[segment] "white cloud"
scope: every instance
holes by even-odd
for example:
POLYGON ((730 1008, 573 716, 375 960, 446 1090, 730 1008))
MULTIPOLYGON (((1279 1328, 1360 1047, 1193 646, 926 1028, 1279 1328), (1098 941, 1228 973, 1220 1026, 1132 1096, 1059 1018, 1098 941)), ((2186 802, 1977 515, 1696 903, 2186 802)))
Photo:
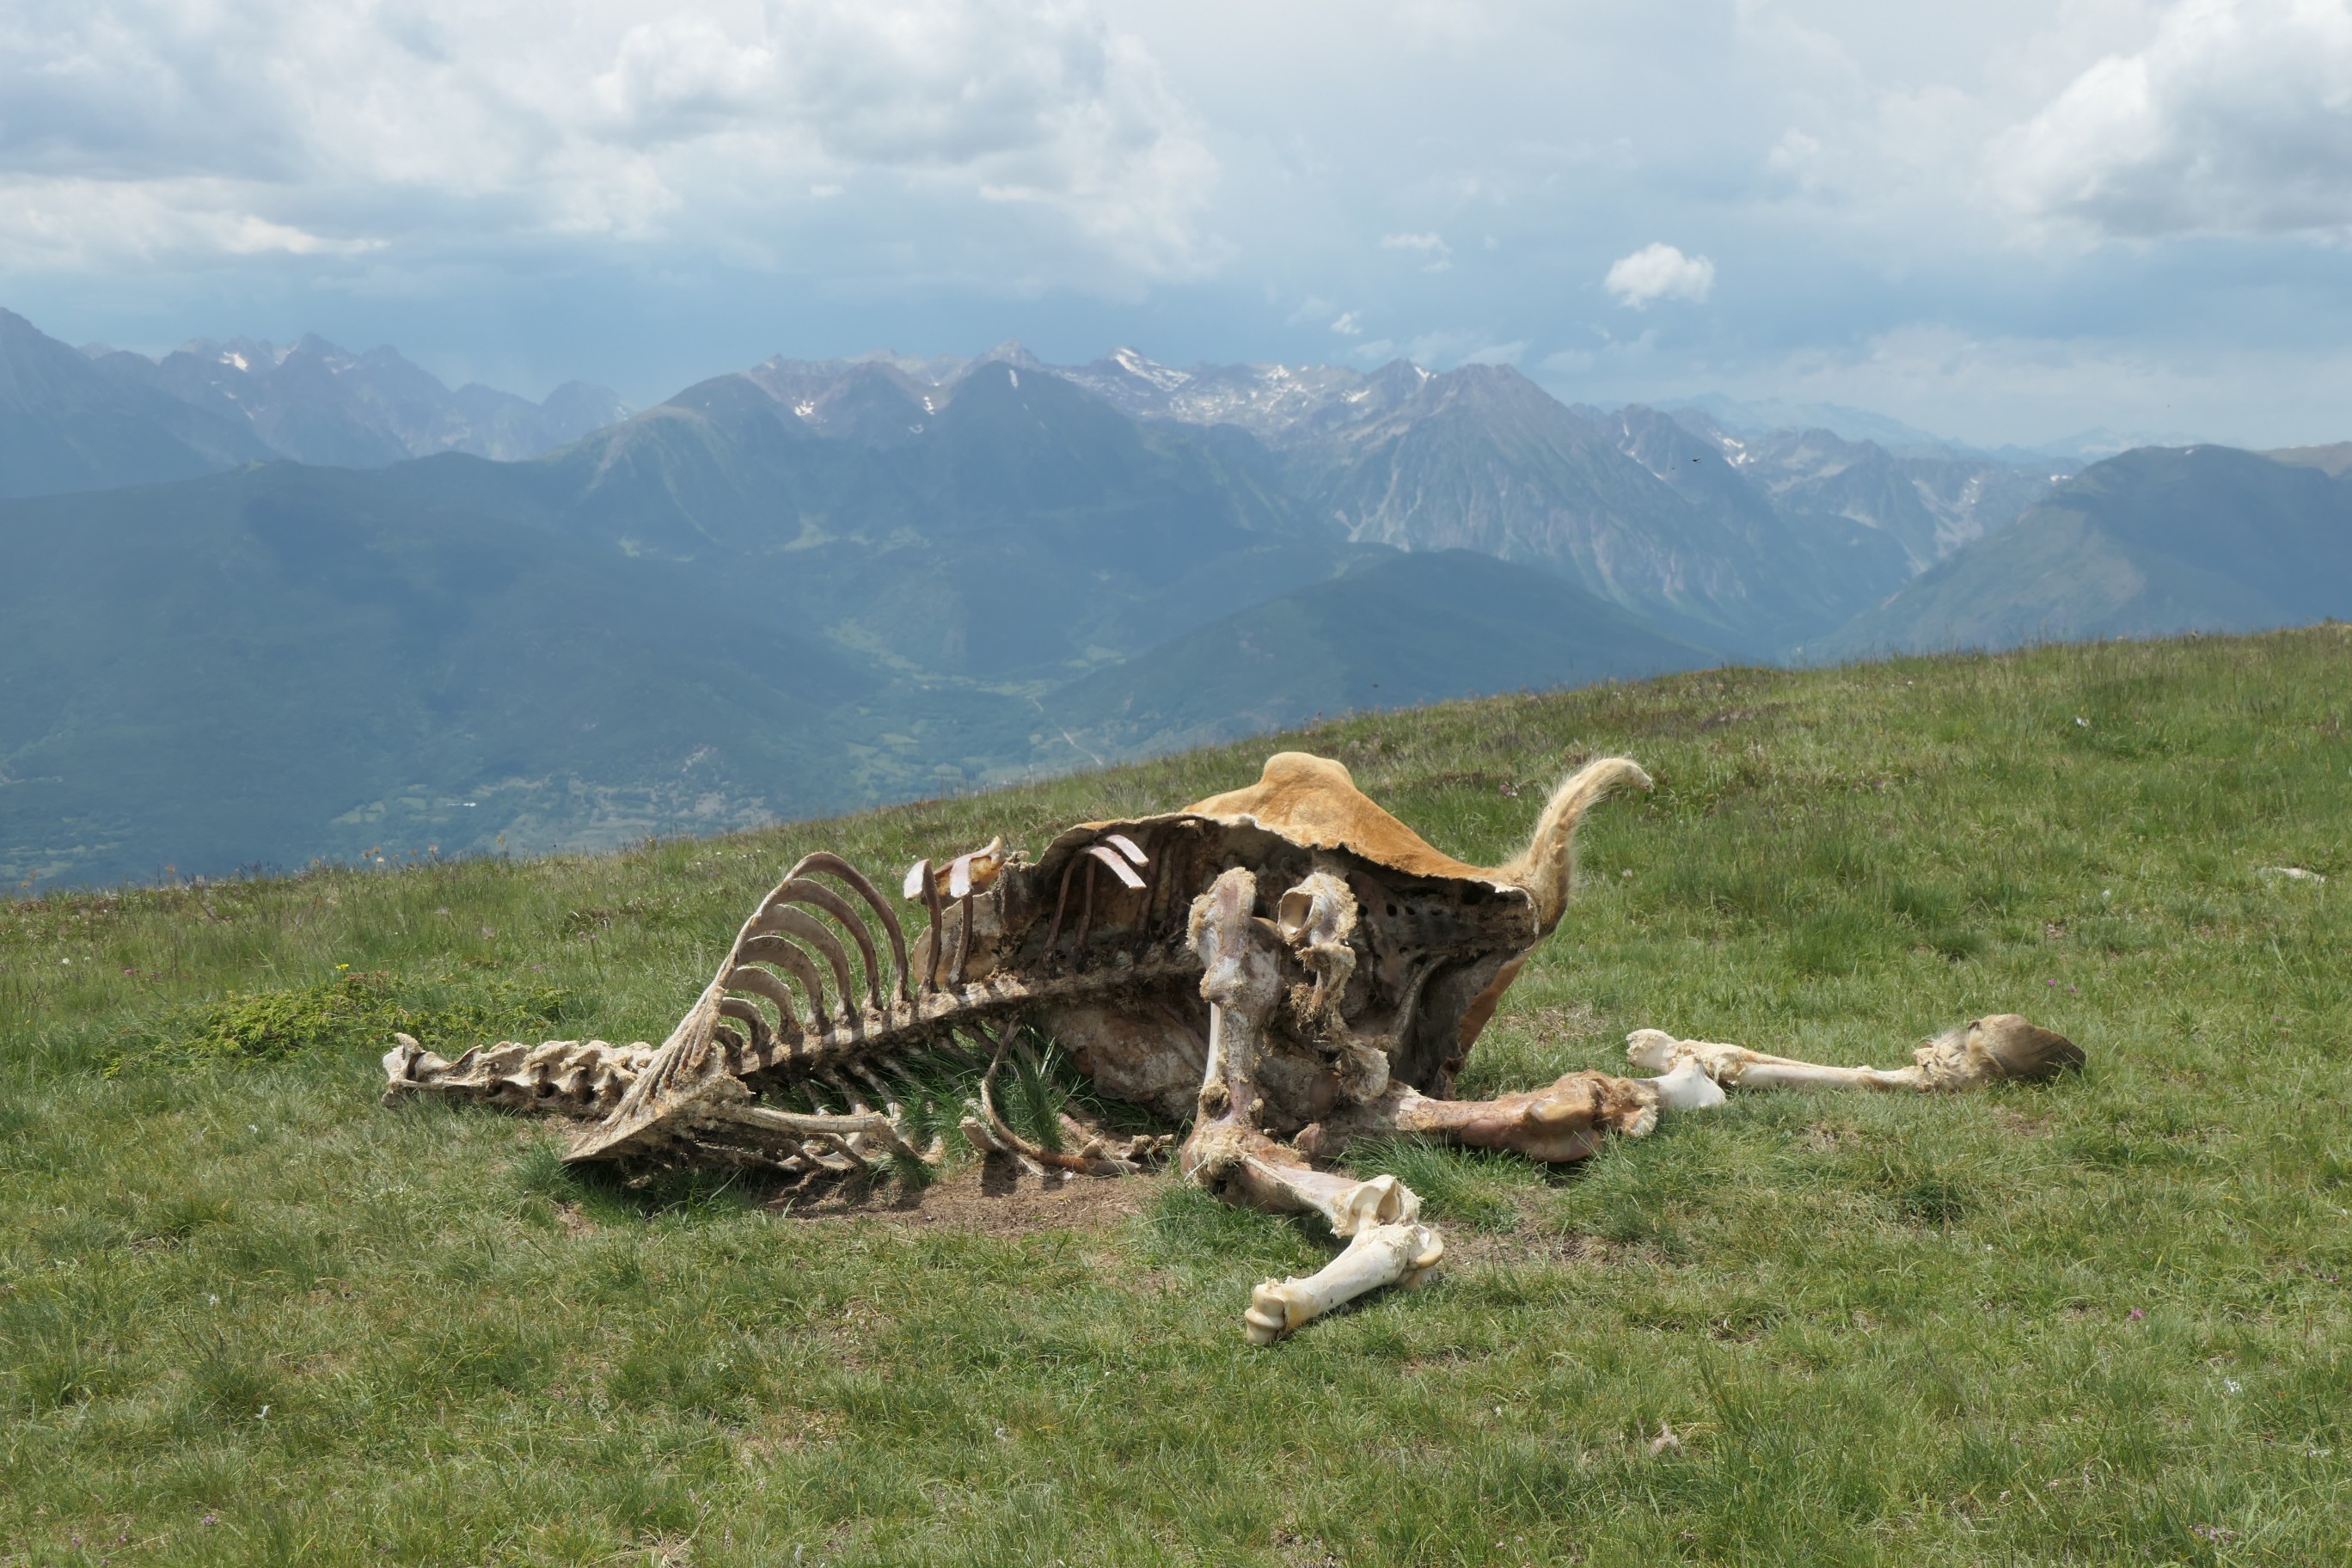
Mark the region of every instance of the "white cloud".
POLYGON ((1379 248, 1419 254, 1429 258, 1422 269, 1430 272, 1442 272, 1452 268, 1452 248, 1438 233, 1394 233, 1383 237, 1379 243, 1379 248))
POLYGON ((2165 14, 2143 49, 2108 55, 2078 75, 2038 113, 1997 139, 1990 150, 1987 176, 1997 194, 2031 218, 2078 223, 2098 235, 2140 238, 2194 233, 2278 234, 2352 225, 2352 6, 2340 0, 2186 0, 2165 14))
POLYGON ((1485 344, 1464 355, 1459 363, 1466 364, 1517 365, 1524 356, 1529 345, 1528 341, 1523 339, 1506 342, 1485 344))
POLYGON ((1653 243, 1613 262, 1604 279, 1604 287, 1624 306, 1642 310, 1659 299, 1677 299, 1702 302, 1709 295, 1716 277, 1716 268, 1708 258, 1685 256, 1678 247, 1660 242, 1653 243))
POLYGON ((1497 342, 1491 331, 1439 328, 1414 336, 1404 344, 1405 356, 1414 364, 1449 369, 1463 364, 1517 364, 1529 346, 1527 341, 1497 342))
POLYGON ((685 0, 656 9, 622 0, 393 0, 372 5, 320 5, 307 0, 19 0, 0 19, 0 182, 41 222, 0 237, 0 255, 19 265, 74 264, 111 254, 147 255, 168 237, 193 253, 247 250, 278 234, 312 237, 316 250, 378 241, 418 249, 535 237, 733 240, 789 248, 787 190, 825 197, 853 183, 934 216, 982 201, 1041 210, 1042 256, 1067 255, 1074 237, 1095 263, 1143 279, 1200 275, 1221 253, 1203 224, 1219 170, 1192 119, 1139 43, 1107 25, 1092 0, 785 0, 768 5, 685 0), (164 215, 121 226, 118 211, 164 215))
POLYGON ((1548 385, 1565 400, 1669 402, 1713 391, 1759 403, 1835 405, 1891 416, 1948 438, 1994 447, 2009 442, 2032 447, 2096 426, 2147 436, 2185 435, 2255 447, 2322 443, 2345 437, 2336 390, 2352 378, 2352 350, 2339 338, 2314 344, 2274 346, 2217 342, 2197 347, 2117 335, 2063 337, 1971 331, 1928 321, 1874 333, 1853 343, 1803 349, 1737 365, 1693 366, 1646 339, 1550 353, 1538 367, 1548 385))
POLYGON ((1363 330, 1357 311, 1350 310, 1344 312, 1329 323, 1329 331, 1345 336, 1359 336, 1363 330))

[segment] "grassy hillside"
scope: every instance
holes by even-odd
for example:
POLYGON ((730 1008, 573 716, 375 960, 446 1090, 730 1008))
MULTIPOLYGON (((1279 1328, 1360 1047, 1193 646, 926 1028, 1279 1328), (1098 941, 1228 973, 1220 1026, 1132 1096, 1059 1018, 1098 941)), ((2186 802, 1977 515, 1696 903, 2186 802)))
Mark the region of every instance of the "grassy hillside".
POLYGON ((1588 825, 1584 892, 1471 1059, 1472 1093, 1620 1061, 1622 1033, 1641 1025, 1834 1060, 1895 1061, 1917 1035, 1982 1011, 2023 1010, 2091 1052, 2081 1079, 1954 1100, 1747 1097, 1560 1173, 1406 1147, 1372 1156, 1423 1191, 1454 1249, 1432 1289, 1386 1294, 1268 1352, 1241 1342, 1248 1286, 1325 1257, 1328 1245, 1292 1222, 1218 1208, 1158 1177, 1041 1194, 964 1170, 918 1197, 797 1194, 716 1180, 627 1188, 564 1173, 552 1129, 488 1114, 376 1108, 374 1052, 394 1022, 450 1045, 487 1031, 656 1038, 688 1001, 751 898, 803 848, 834 847, 878 869, 1003 832, 1034 848, 1055 824, 1189 799, 1254 775, 1265 742, 1001 794, 597 858, 452 864, 24 902, 0 909, 0 1561, 52 1563, 2325 1563, 2352 1558, 2352 631, 2329 627, 2247 639, 2073 647, 1800 673, 1737 670, 1355 720, 1284 740, 1348 759, 1367 788, 1444 848, 1480 858, 1509 848, 1565 761, 1602 751, 1638 756, 1661 787, 1588 825))

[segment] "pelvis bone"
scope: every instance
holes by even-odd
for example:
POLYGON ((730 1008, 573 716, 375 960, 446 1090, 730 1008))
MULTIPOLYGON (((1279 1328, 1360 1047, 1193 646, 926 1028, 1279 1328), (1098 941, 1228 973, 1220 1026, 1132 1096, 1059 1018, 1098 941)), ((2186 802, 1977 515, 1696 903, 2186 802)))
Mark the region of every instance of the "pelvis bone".
POLYGON ((1554 1163, 1586 1158, 1612 1135, 1641 1137, 1665 1113, 1720 1105, 1727 1086, 1966 1089, 2001 1079, 2042 1078, 2082 1060, 2072 1043, 2010 1015, 1980 1019, 1930 1043, 1901 1071, 1825 1068, 1643 1029, 1628 1052, 1646 1079, 1575 1071, 1543 1088, 1479 1101, 1454 1099, 1455 1076, 1533 948, 1558 923, 1573 886, 1573 837, 1584 813, 1611 795, 1651 781, 1623 758, 1591 763, 1555 791, 1521 853, 1491 868, 1445 857, 1358 791, 1342 764, 1301 753, 1277 753, 1256 784, 1165 815, 1079 826, 1056 837, 1033 862, 1002 842, 908 868, 902 891, 924 920, 911 936, 892 902, 839 857, 808 856, 758 904, 703 992, 663 1044, 501 1043, 446 1062, 402 1036, 385 1059, 388 1103, 408 1096, 457 1098, 575 1119, 570 1159, 635 1164, 720 1163, 806 1175, 944 1157, 909 1134, 899 1103, 908 1065, 945 1055, 987 1065, 962 1130, 975 1147, 1043 1171, 1120 1174, 1153 1162, 1172 1140, 1067 1125, 1066 1149, 1041 1148, 999 1116, 991 1088, 1029 1030, 1053 1040, 1103 1094, 1191 1128, 1175 1153, 1184 1177, 1235 1204, 1318 1215, 1346 1247, 1315 1276, 1260 1285, 1244 1319, 1251 1341, 1267 1344, 1364 1292, 1427 1277, 1444 1250, 1413 1194, 1389 1176, 1361 1182, 1329 1168, 1353 1141, 1406 1133, 1554 1163))

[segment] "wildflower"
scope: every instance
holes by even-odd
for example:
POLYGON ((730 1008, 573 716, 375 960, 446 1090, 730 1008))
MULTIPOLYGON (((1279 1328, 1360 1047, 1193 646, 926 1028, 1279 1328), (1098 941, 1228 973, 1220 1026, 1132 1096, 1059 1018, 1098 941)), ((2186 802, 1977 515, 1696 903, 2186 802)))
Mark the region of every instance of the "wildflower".
POLYGON ((2138 1321, 2144 1319, 2145 1313, 2141 1308, 2134 1307, 2129 1311, 2126 1318, 2130 1321, 2138 1321))

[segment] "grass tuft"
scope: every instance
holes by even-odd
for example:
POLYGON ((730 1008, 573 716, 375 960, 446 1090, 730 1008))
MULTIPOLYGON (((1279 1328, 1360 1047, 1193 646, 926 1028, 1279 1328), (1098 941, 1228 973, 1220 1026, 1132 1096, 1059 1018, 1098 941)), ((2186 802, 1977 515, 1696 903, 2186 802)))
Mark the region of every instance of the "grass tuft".
POLYGON ((541 1031, 562 1016, 562 993, 552 986, 502 980, 477 981, 453 994, 445 984, 429 999, 408 1001, 387 971, 344 973, 309 987, 230 994, 221 1001, 182 1007, 149 1032, 149 1040, 109 1063, 110 1074, 132 1068, 242 1067, 285 1062, 306 1057, 380 1057, 394 1033, 408 1033, 428 1047, 449 1047, 456 1052, 488 1039, 541 1031))

